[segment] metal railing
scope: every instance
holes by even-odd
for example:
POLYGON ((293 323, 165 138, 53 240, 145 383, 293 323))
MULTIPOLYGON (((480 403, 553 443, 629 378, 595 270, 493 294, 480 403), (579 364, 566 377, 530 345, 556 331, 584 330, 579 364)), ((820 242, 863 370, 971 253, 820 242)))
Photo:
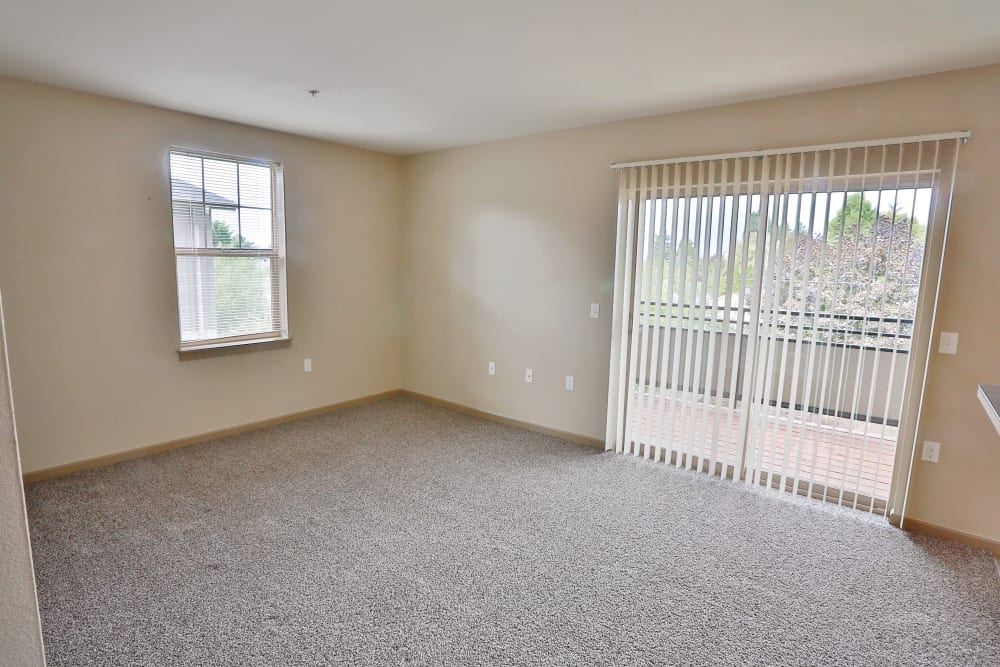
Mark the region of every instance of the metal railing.
MULTIPOLYGON (((909 354, 914 320, 909 318, 830 312, 779 309, 773 312, 775 324, 784 334, 774 340, 874 351, 909 354), (797 338, 798 332, 813 332, 819 336, 797 338), (861 328, 848 328, 844 323, 861 323, 861 328)), ((746 306, 640 301, 640 315, 659 320, 658 325, 677 327, 689 321, 702 322, 702 326, 693 328, 697 332, 713 332, 749 335, 752 309, 746 306), (728 322, 725 315, 728 309, 729 315, 728 322), (672 312, 661 312, 668 309, 672 312)), ((761 315, 771 315, 773 310, 764 308, 759 311, 761 315)))

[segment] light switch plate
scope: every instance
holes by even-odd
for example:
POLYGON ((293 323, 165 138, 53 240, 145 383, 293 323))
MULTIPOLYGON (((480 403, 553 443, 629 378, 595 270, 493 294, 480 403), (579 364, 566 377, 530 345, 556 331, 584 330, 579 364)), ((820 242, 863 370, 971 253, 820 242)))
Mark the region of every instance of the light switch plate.
POLYGON ((957 350, 959 334, 952 332, 941 332, 940 336, 939 353, 944 354, 957 354, 957 350))
POLYGON ((525 383, 532 383, 533 381, 533 372, 531 368, 526 368, 525 371, 525 383))
POLYGON ((307 358, 305 359, 304 360, 304 372, 308 373, 312 371, 312 362, 311 358, 307 358))
POLYGON ((565 389, 568 391, 574 391, 574 376, 570 375, 565 376, 565 389))
POLYGON ((599 319, 600 315, 600 303, 592 303, 590 307, 590 317, 593 319, 599 319))
POLYGON ((496 375, 496 369, 495 362, 489 360, 488 365, 488 374, 492 376, 496 375))

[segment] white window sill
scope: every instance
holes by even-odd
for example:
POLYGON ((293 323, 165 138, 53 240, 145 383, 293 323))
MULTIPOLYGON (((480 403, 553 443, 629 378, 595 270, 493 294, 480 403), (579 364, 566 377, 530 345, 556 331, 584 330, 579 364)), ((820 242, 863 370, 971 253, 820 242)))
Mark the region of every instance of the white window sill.
POLYGON ((292 338, 286 337, 275 337, 262 339, 246 340, 200 345, 185 346, 177 351, 180 361, 248 352, 290 347, 292 338))

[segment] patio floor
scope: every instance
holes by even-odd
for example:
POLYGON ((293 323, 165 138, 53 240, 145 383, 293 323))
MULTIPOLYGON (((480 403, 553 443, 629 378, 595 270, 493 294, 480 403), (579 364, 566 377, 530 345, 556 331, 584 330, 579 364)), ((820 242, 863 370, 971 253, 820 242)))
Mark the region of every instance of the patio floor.
MULTIPOLYGON (((809 483, 813 482, 812 495, 825 492, 827 500, 843 501, 845 493, 851 505, 857 490, 860 505, 869 508, 868 498, 875 498, 876 512, 888 499, 892 478, 898 429, 887 425, 771 407, 766 417, 752 419, 746 466, 750 472, 755 467, 759 474, 773 473, 790 485, 794 481, 801 491, 810 492, 809 483)), ((678 445, 672 448, 694 456, 696 460, 711 460, 733 466, 737 464, 740 409, 739 401, 731 412, 727 400, 721 408, 693 397, 671 399, 668 394, 662 397, 645 392, 635 392, 630 408, 632 416, 632 440, 665 448, 670 439, 678 445)), ((690 460, 683 456, 682 464, 690 460)))

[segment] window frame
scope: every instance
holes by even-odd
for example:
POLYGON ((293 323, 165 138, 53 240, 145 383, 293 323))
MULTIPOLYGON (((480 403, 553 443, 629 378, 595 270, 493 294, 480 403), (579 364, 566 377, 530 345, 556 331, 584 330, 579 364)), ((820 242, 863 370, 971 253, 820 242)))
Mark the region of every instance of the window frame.
MULTIPOLYGON (((291 340, 288 327, 285 225, 283 183, 284 164, 275 161, 170 145, 167 151, 167 172, 171 227, 171 238, 174 256, 174 284, 179 358, 183 360, 256 349, 268 349, 288 346, 291 340), (193 247, 178 246, 174 218, 174 179, 171 168, 171 158, 175 155, 235 163, 237 167, 242 164, 268 168, 270 173, 271 219, 271 248, 247 248, 193 247), (270 276, 278 297, 272 304, 272 321, 278 324, 277 328, 253 333, 185 341, 183 337, 180 294, 181 287, 177 260, 182 257, 261 257, 270 259, 270 276)), ((257 210, 268 210, 261 207, 241 206, 238 193, 235 205, 209 203, 206 199, 203 164, 201 191, 201 203, 210 221, 213 208, 238 211, 242 208, 257 210)), ((198 205, 195 201, 178 199, 179 202, 198 205)), ((237 238, 243 235, 238 227, 237 238)), ((239 179, 237 175, 237 194, 239 191, 239 179)))

